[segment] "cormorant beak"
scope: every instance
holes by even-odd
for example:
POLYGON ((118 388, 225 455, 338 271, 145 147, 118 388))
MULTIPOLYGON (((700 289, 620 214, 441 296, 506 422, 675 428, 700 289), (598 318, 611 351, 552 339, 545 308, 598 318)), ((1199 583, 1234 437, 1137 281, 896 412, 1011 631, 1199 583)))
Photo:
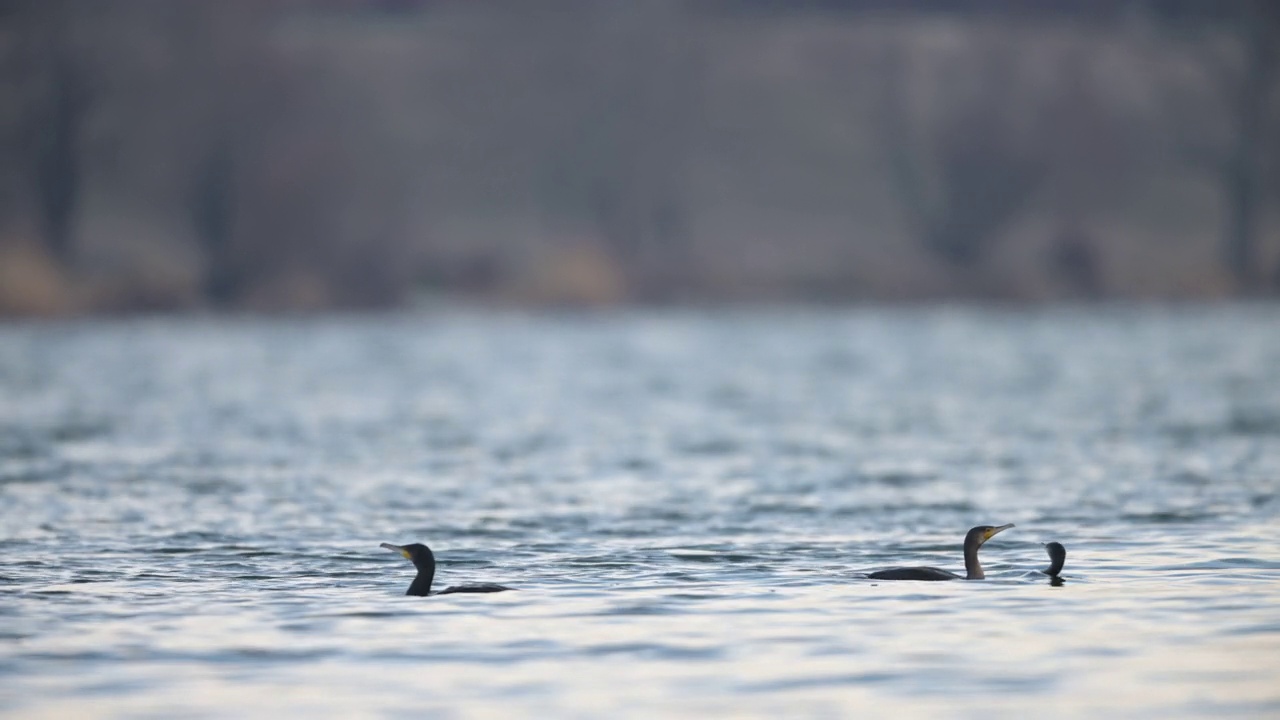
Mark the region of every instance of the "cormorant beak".
POLYGON ((380 547, 400 553, 405 559, 412 560, 412 555, 406 548, 388 543, 380 543, 380 547))
POLYGON ((984 542, 988 540, 995 535, 1007 529, 1015 527, 1015 525, 1011 523, 989 529, 986 533, 984 538, 984 542))

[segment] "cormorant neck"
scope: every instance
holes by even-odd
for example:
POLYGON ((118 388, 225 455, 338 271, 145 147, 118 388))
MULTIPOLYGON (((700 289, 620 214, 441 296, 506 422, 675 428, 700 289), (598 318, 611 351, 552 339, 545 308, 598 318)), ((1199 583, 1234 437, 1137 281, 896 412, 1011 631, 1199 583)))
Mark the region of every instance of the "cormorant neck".
POLYGON ((985 574, 978 557, 978 551, 982 544, 980 541, 976 542, 966 538, 964 549, 964 557, 966 573, 966 579, 975 580, 985 579, 985 574))
POLYGON ((423 546, 421 550, 416 553, 413 559, 414 565, 418 572, 406 595, 425 596, 429 595, 436 567, 434 556, 430 549, 423 546))
POLYGON ((429 595, 434 573, 434 567, 420 569, 414 580, 408 589, 405 595, 414 596, 425 596, 429 595))
POLYGON ((965 550, 965 559, 966 579, 975 580, 985 579, 985 574, 978 557, 977 548, 965 550))

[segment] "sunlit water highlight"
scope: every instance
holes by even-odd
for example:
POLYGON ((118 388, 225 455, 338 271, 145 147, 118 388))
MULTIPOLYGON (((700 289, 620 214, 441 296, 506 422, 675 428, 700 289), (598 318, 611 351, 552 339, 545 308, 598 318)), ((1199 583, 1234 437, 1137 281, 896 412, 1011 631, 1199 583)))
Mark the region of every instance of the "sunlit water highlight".
POLYGON ((480 315, 302 320, 157 320, 0 327, 0 712, 19 717, 340 717, 393 715, 435 717, 848 717, 871 711, 920 716, 1277 716, 1280 707, 1280 314, 1272 305, 1177 309, 768 311, 561 316, 480 315), (857 572, 907 563, 962 570, 959 542, 970 525, 1017 523, 983 548, 986 582, 870 582, 857 572), (440 562, 437 583, 502 582, 516 593, 404 598, 413 568, 381 542, 431 544, 440 562), (1050 587, 1041 541, 1067 545, 1066 584, 1050 587))

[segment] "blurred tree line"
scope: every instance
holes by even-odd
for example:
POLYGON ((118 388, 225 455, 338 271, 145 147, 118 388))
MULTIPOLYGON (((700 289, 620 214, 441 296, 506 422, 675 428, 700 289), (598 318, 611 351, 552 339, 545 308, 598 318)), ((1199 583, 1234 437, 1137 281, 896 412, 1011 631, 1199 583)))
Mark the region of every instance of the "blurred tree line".
POLYGON ((1266 0, 562 0, 113 0, 0 0, 0 314, 214 308, 280 310, 392 306, 445 294, 501 302, 584 304, 748 299, 1213 297, 1275 293, 1280 283, 1280 5, 1266 0))

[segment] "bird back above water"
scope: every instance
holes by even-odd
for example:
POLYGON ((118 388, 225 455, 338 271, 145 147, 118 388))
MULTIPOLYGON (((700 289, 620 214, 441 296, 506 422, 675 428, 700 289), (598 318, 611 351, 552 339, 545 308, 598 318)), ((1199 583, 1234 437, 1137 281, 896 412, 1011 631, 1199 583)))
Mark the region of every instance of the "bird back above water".
POLYGON ((871 579, 884 580, 901 580, 934 581, 962 579, 985 579, 985 574, 978 557, 978 551, 990 538, 1006 529, 1013 528, 1013 523, 1000 526, 977 526, 969 530, 964 540, 963 551, 966 574, 962 576, 939 568, 921 566, 892 568, 870 573, 867 577, 871 579))
POLYGON ((436 567, 434 554, 428 546, 418 543, 401 546, 383 542, 380 547, 397 552, 407 559, 411 560, 418 572, 405 594, 411 596, 421 596, 466 593, 491 593, 513 589, 502 585, 491 583, 480 583, 451 586, 432 594, 431 589, 436 567))

